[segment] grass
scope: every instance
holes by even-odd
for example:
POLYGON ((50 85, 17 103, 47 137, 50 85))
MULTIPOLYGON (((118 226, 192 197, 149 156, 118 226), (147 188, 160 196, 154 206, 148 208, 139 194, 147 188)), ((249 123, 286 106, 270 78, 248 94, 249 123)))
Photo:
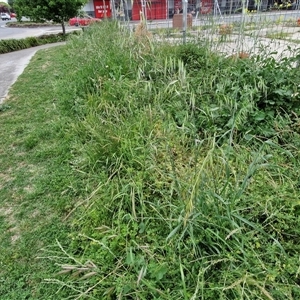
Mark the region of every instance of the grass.
POLYGON ((1 120, 1 211, 1 226, 5 235, 1 234, 1 249, 0 260, 2 265, 0 276, 5 284, 1 284, 0 293, 2 299, 39 299, 43 297, 50 299, 56 299, 53 293, 46 293, 48 287, 42 282, 45 275, 44 270, 53 268, 37 258, 41 249, 49 245, 57 238, 63 240, 67 236, 68 226, 61 220, 73 201, 76 193, 74 185, 73 174, 68 162, 70 158, 70 139, 64 131, 66 127, 66 119, 62 119, 55 104, 57 100, 52 91, 52 85, 49 75, 56 77, 56 73, 64 59, 59 55, 60 48, 53 51, 49 49, 36 55, 32 63, 26 70, 12 90, 9 101, 2 105, 1 120), (51 62, 54 54, 56 57, 55 62, 51 62))
POLYGON ((298 69, 291 68, 293 61, 289 59, 278 62, 271 58, 228 59, 210 52, 207 44, 197 40, 186 45, 164 45, 152 41, 147 32, 131 33, 111 22, 102 22, 101 26, 94 26, 79 36, 72 36, 66 45, 38 52, 12 89, 8 100, 0 106, 1 146, 0 176, 1 180, 0 211, 1 245, 0 259, 1 299, 299 299, 299 145, 298 69))
POLYGON ((279 39, 284 40, 288 38, 290 35, 291 37, 291 33, 283 32, 268 32, 270 33, 266 33, 266 37, 272 39, 279 39))

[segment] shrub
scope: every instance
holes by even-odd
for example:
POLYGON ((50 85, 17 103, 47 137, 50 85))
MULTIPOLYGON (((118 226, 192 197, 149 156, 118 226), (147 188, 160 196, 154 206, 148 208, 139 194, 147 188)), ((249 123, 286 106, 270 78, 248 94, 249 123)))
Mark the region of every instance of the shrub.
POLYGON ((71 35, 78 34, 76 30, 74 32, 64 35, 61 33, 58 34, 44 35, 36 37, 29 37, 22 39, 14 39, 0 40, 0 54, 2 54, 20 50, 46 44, 59 42, 66 41, 69 37, 71 35))
POLYGON ((21 28, 25 28, 44 27, 53 26, 57 26, 61 27, 61 24, 57 24, 50 22, 42 22, 44 23, 38 22, 40 23, 29 21, 20 21, 16 22, 10 22, 6 23, 6 27, 21 28))

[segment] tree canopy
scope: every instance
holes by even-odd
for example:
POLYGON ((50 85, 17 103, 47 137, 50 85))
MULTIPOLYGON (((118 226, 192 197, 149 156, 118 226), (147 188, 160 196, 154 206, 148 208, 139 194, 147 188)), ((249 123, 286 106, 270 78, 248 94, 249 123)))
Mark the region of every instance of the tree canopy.
POLYGON ((19 16, 23 16, 28 17, 32 20, 37 22, 42 21, 51 21, 62 24, 63 33, 65 33, 65 22, 69 20, 72 17, 76 15, 78 11, 83 5, 87 3, 87 0, 26 0, 14 0, 14 8, 19 16))
POLYGON ((9 0, 7 1, 10 6, 13 7, 14 1, 16 0, 9 0))
POLYGON ((8 12, 10 8, 10 5, 5 2, 1 2, 0 0, 0 12, 8 12))

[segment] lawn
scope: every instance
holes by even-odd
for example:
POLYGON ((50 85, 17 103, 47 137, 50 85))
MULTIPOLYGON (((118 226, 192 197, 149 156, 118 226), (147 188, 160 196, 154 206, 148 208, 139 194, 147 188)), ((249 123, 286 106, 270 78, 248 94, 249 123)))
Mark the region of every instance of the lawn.
POLYGON ((299 299, 300 204, 299 199, 299 151, 300 147, 299 112, 299 69, 294 67, 296 57, 277 61, 267 55, 235 59, 212 53, 205 42, 197 38, 186 45, 170 45, 152 40, 152 35, 141 29, 132 33, 112 22, 101 22, 78 35, 70 36, 66 45, 38 52, 10 91, 9 97, 0 107, 0 229, 0 281, 0 300, 25 299, 290 299, 299 299))

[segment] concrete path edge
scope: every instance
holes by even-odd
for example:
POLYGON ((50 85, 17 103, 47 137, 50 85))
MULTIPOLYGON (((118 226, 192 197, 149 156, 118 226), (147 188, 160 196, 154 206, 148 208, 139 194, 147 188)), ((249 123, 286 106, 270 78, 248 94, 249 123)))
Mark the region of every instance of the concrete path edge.
POLYGON ((9 90, 14 83, 15 83, 17 79, 23 72, 36 52, 42 49, 46 49, 51 47, 60 46, 66 44, 65 42, 61 42, 57 43, 49 44, 30 48, 18 51, 8 53, 0 55, 0 105, 4 102, 8 96, 9 90))

